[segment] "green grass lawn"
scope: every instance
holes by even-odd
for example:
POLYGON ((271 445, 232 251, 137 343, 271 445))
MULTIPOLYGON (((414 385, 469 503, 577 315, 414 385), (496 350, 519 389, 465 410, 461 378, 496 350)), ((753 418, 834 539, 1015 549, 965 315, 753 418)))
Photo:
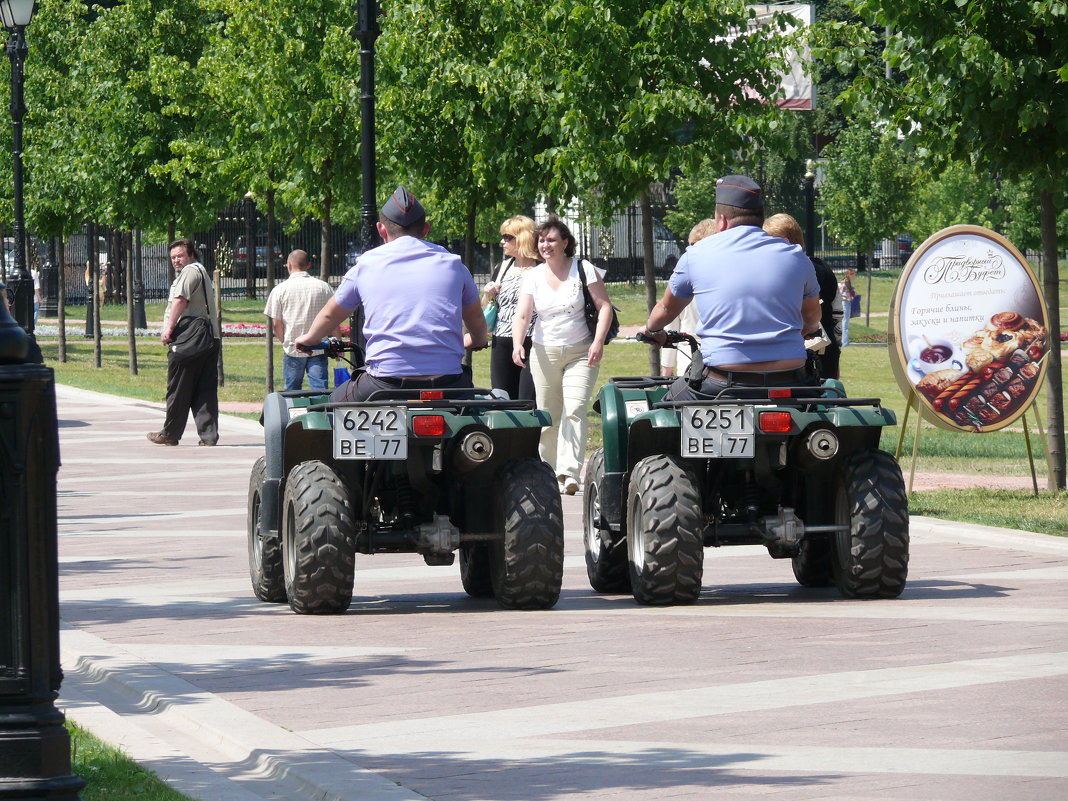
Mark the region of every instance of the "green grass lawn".
POLYGON ((170 801, 189 801, 188 797, 172 789, 152 773, 126 757, 122 752, 107 745, 74 723, 69 721, 67 725, 71 738, 72 772, 86 783, 78 796, 84 801, 170 801))

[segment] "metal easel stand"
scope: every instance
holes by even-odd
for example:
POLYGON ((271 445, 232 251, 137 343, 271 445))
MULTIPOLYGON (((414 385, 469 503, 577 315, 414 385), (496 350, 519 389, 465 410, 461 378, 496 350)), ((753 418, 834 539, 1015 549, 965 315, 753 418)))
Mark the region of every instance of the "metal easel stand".
POLYGON ((895 452, 895 459, 900 460, 904 438, 914 399, 916 407, 916 424, 910 464, 910 470, 907 494, 912 495, 918 452, 918 445, 920 437, 922 415, 920 411, 920 402, 914 391, 910 390, 895 452))
MULTIPOLYGON (((916 408, 916 423, 910 465, 908 488, 908 496, 912 494, 918 454, 918 446, 920 438, 922 415, 920 411, 920 402, 914 391, 910 391, 894 457, 900 462, 905 433, 914 400, 916 408)), ((1021 416, 1024 437, 1028 457, 1034 495, 1038 497, 1039 493, 1035 463, 1027 419, 1026 410, 1021 416)), ((1056 495, 1052 458, 1047 445, 1043 447, 1047 464, 1049 485, 1056 495)), ((1031 407, 1039 434, 1043 432, 1043 426, 1036 402, 1031 407)))

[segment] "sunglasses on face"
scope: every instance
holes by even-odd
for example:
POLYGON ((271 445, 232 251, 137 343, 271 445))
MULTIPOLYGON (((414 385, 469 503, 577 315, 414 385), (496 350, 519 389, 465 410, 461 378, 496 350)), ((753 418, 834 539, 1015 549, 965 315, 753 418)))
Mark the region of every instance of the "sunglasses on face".
POLYGON ((515 236, 508 234, 501 234, 501 240, 507 242, 511 242, 515 240, 515 236))

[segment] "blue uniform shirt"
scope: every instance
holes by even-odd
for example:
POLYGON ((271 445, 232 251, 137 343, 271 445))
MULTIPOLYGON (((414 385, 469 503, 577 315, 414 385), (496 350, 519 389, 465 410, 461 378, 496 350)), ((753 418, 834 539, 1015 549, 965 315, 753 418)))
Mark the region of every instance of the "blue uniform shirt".
POLYGON ((705 238, 689 248, 679 261, 669 281, 671 293, 680 298, 692 298, 697 307, 703 361, 708 366, 806 358, 802 335, 801 299, 819 296, 819 288, 813 265, 800 247, 768 234, 757 226, 741 225, 705 238))
POLYGON ((404 236, 363 253, 346 274, 335 294, 335 301, 344 308, 353 309, 362 302, 365 310, 364 333, 367 341, 366 358, 368 372, 374 376, 454 375, 461 373, 463 353, 462 307, 478 301, 478 290, 470 273, 458 256, 439 246, 411 236, 404 236))

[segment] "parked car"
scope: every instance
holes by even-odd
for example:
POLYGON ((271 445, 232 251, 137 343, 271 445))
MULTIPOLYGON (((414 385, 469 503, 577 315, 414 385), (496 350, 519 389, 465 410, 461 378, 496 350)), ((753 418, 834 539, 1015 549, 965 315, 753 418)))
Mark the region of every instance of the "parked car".
POLYGON ((888 244, 892 247, 895 240, 883 240, 876 245, 874 255, 876 268, 892 268, 904 266, 913 253, 913 241, 911 236, 907 234, 901 234, 896 237, 897 252, 896 259, 891 251, 890 260, 884 260, 884 252, 888 244))
MULTIPOLYGON (((244 279, 247 274, 247 247, 242 243, 237 249, 234 260, 233 278, 244 279)), ((267 248, 265 244, 255 245, 255 278, 266 278, 267 248)), ((285 261, 281 250, 275 245, 272 261, 274 268, 274 275, 277 279, 286 277, 285 261)))

